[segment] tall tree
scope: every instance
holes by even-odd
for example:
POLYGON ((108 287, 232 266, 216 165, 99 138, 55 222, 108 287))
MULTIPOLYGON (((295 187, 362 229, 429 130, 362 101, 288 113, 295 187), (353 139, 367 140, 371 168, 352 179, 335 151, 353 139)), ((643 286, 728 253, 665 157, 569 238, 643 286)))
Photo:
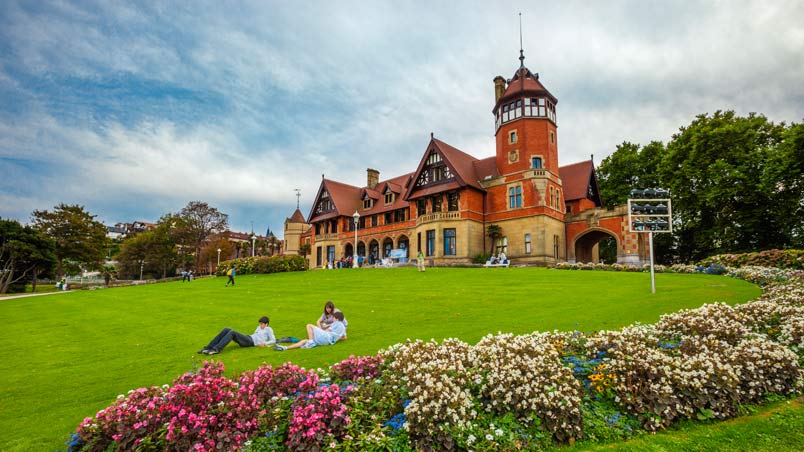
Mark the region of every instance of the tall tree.
POLYGON ((774 189, 763 175, 767 159, 782 140, 784 126, 775 125, 763 116, 751 114, 747 117, 737 117, 733 111, 718 111, 711 115, 699 115, 688 127, 682 127, 669 143, 660 171, 660 176, 672 193, 674 214, 680 221, 676 234, 677 250, 682 261, 693 261, 715 253, 748 251, 776 247, 787 242, 786 233, 773 215, 767 215, 774 202, 774 189))
POLYGON ((776 217, 776 221, 784 231, 788 231, 789 242, 780 245, 788 245, 799 248, 804 247, 804 191, 804 124, 793 124, 783 133, 782 142, 769 157, 766 167, 763 184, 773 195, 775 200, 769 210, 776 217))
POLYGON ((598 167, 596 172, 601 192, 601 196, 606 206, 611 207, 626 203, 632 189, 639 188, 651 188, 660 186, 658 178, 658 170, 665 152, 665 146, 660 142, 654 141, 646 146, 625 142, 617 146, 616 151, 604 159, 598 167))
POLYGON ((28 226, 23 226, 16 221, 0 219, 0 293, 5 293, 15 286, 20 286, 24 289, 26 283, 31 280, 34 292, 36 288, 36 279, 41 275, 46 274, 52 269, 56 262, 53 241, 42 233, 28 226))
POLYGON ((101 267, 107 248, 107 229, 103 224, 95 220, 95 216, 85 211, 83 206, 58 204, 52 212, 45 210, 35 210, 32 214, 33 226, 51 238, 55 241, 55 254, 57 261, 57 277, 61 279, 64 273, 65 263, 69 262, 87 269, 96 269, 101 267))
POLYGON ((228 215, 222 213, 215 208, 208 205, 207 203, 198 201, 192 201, 176 215, 180 221, 177 225, 178 230, 178 234, 182 239, 180 243, 185 246, 193 250, 195 268, 199 267, 201 258, 200 251, 207 239, 213 234, 217 234, 223 232, 228 229, 228 215))
POLYGON ((220 261, 225 261, 231 259, 235 251, 234 245, 225 237, 218 235, 210 238, 201 249, 200 260, 205 267, 211 273, 218 263, 218 256, 220 256, 220 261), (221 253, 217 253, 219 249, 221 253))

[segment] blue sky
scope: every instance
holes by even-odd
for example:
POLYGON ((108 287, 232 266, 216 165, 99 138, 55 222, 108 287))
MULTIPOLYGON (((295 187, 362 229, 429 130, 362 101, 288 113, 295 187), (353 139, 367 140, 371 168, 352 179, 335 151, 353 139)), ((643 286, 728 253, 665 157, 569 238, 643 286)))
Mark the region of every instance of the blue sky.
POLYGON ((301 208, 306 217, 322 175, 347 183, 363 186, 367 166, 380 170, 382 179, 415 170, 431 134, 480 159, 494 154, 493 77, 510 78, 518 66, 519 37, 517 12, 522 12, 525 63, 558 99, 559 157, 561 166, 594 157, 597 164, 621 142, 665 141, 698 114, 728 109, 766 114, 772 121, 801 122, 804 117, 804 1, 644 1, 578 2, 574 1, 472 2, 421 1, 87 2, 5 0, 0 3, 0 217, 28 222, 33 209, 50 209, 58 203, 81 204, 105 223, 152 221, 195 200, 205 201, 229 215, 232 230, 282 231, 282 221, 295 210, 295 188, 301 188, 301 208))

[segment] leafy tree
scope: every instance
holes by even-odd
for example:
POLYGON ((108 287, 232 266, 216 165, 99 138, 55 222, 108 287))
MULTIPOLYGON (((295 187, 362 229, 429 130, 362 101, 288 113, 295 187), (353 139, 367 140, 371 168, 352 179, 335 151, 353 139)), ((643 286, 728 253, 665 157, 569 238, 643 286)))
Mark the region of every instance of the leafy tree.
POLYGON ((502 237, 502 228, 498 225, 493 224, 486 227, 486 232, 487 236, 491 239, 491 243, 490 254, 494 254, 494 251, 496 240, 502 237))
POLYGON ((612 207, 626 203, 632 189, 639 188, 651 188, 660 186, 658 178, 658 169, 665 152, 663 143, 654 141, 644 147, 628 142, 624 142, 616 147, 616 151, 604 159, 596 171, 601 193, 605 206, 612 207))
POLYGON ((66 205, 62 203, 56 206, 52 212, 45 210, 36 210, 32 213, 33 227, 44 233, 55 241, 55 254, 57 261, 57 278, 61 279, 65 269, 65 264, 71 263, 83 266, 87 269, 93 269, 100 268, 106 253, 108 240, 106 236, 107 229, 103 224, 95 220, 95 216, 85 211, 83 206, 75 205, 66 205))
POLYGON ((40 275, 49 273, 57 262, 54 252, 54 242, 42 233, 28 226, 23 226, 17 221, 0 219, 0 293, 7 293, 11 287, 20 287, 24 290, 25 284, 31 280, 34 292, 36 288, 36 280, 40 275))
POLYGON ((682 127, 669 143, 659 171, 660 180, 671 190, 674 216, 679 220, 676 236, 677 253, 682 261, 694 261, 712 254, 767 249, 789 241, 776 215, 768 215, 769 209, 774 208, 775 189, 764 175, 765 164, 781 141, 784 133, 784 126, 775 125, 763 116, 751 114, 747 117, 737 117, 733 111, 718 111, 711 115, 699 115, 688 127, 682 127))
POLYGON ((788 245, 797 248, 804 247, 804 191, 804 124, 792 124, 783 134, 781 143, 775 151, 769 157, 764 175, 763 186, 773 193, 775 199, 771 211, 776 215, 776 221, 783 230, 788 231, 789 241, 778 246, 788 245))
POLYGON ((215 208, 210 206, 206 203, 198 201, 192 201, 177 214, 175 216, 179 220, 176 226, 180 244, 193 251, 195 268, 198 268, 201 261, 201 249, 211 234, 221 233, 228 229, 228 215, 222 213, 215 208))
POLYGON ((174 270, 180 261, 180 256, 178 252, 174 217, 166 214, 156 225, 152 230, 145 231, 124 240, 117 258, 121 266, 121 273, 130 278, 139 275, 140 268, 148 270, 148 274, 163 278, 167 276, 168 272, 174 270))
POLYGON ((307 254, 310 253, 311 249, 311 245, 308 243, 303 243, 301 244, 300 244, 298 252, 306 259, 307 254))
POLYGON ((218 260, 218 249, 220 249, 220 259, 223 261, 231 259, 235 252, 234 245, 225 237, 218 235, 209 240, 201 249, 200 260, 208 268, 210 273, 212 273, 212 268, 217 266, 218 260))

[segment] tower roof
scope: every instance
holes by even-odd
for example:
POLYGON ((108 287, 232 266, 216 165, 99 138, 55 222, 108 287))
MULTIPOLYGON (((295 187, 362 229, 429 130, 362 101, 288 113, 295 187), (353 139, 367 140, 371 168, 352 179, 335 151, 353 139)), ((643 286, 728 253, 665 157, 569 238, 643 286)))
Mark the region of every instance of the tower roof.
POLYGON ((290 218, 288 218, 288 222, 295 223, 306 223, 304 217, 299 208, 298 207, 290 218))
POLYGON ((493 109, 495 113, 500 106, 514 98, 519 98, 525 95, 540 96, 546 96, 555 104, 557 104, 557 100, 544 86, 539 80, 539 74, 531 72, 527 67, 521 66, 515 73, 512 79, 509 80, 506 90, 496 103, 493 109))

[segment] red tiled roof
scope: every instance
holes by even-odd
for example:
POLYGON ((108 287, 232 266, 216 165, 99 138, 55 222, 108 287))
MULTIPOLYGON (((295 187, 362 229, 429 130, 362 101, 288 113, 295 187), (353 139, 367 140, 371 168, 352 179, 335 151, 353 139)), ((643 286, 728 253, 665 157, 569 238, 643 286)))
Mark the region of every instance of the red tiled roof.
POLYGON ((498 169, 496 165, 496 157, 492 156, 485 159, 477 160, 474 162, 475 170, 479 180, 484 180, 487 176, 496 177, 500 175, 498 169))
POLYGON ((588 188, 592 177, 594 173, 594 166, 592 160, 588 160, 564 166, 559 168, 559 175, 562 181, 564 192, 564 197, 565 201, 569 201, 587 198, 588 188))
POLYGON ((306 222, 303 215, 299 209, 297 208, 293 214, 289 219, 288 217, 288 221, 294 223, 306 223, 306 222))
POLYGON ((539 95, 546 95, 556 105, 557 99, 541 84, 538 78, 538 74, 534 74, 526 68, 522 67, 515 72, 514 77, 510 80, 504 93, 494 106, 493 111, 497 111, 500 105, 508 101, 513 97, 519 97, 522 92, 539 95))

